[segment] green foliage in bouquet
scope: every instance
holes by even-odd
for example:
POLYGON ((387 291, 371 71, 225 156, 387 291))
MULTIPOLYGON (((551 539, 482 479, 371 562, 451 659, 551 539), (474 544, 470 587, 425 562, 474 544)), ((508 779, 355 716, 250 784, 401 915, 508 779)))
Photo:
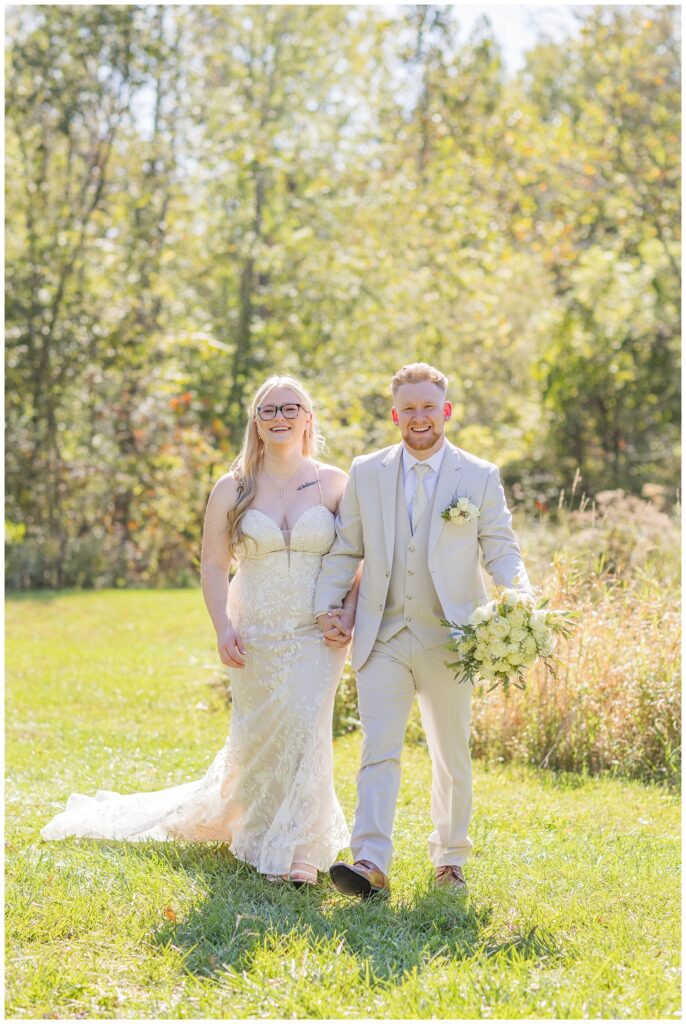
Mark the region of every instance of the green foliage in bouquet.
POLYGON ((540 658, 554 676, 553 652, 559 636, 568 637, 572 630, 572 613, 547 610, 547 598, 536 607, 533 595, 512 589, 498 588, 497 597, 474 611, 464 626, 442 619, 442 624, 450 627, 450 640, 447 648, 458 655, 458 660, 445 663, 453 670, 458 681, 468 681, 473 684, 479 681, 491 682, 488 692, 500 685, 507 694, 511 685, 524 690, 526 682, 523 672, 540 658))

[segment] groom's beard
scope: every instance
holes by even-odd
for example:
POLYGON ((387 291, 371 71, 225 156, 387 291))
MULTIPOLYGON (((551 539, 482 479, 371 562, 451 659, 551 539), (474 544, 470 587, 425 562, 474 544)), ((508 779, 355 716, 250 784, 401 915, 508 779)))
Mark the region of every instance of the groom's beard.
POLYGON ((438 430, 431 424, 430 429, 422 433, 416 434, 409 428, 402 433, 403 440, 408 447, 416 451, 425 451, 438 444, 443 439, 443 432, 438 430))

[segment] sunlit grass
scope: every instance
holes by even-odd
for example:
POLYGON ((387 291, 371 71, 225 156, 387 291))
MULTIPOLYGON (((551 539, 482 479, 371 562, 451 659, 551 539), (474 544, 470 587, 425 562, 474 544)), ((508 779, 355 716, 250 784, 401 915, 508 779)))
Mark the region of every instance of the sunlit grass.
MULTIPOLYGON (((428 856, 430 765, 422 745, 409 745, 405 752, 396 826, 397 851, 389 902, 358 904, 338 896, 325 879, 313 892, 270 886, 217 845, 70 841, 44 844, 37 832, 72 791, 151 789, 201 776, 225 737, 229 722, 221 695, 211 684, 218 674, 212 639, 199 593, 138 591, 26 597, 8 602, 6 1013, 10 1016, 213 1018, 231 1017, 518 1018, 662 1018, 679 1016, 678 797, 664 787, 540 771, 517 765, 476 766, 469 895, 463 900, 433 889, 428 856)), ((335 741, 337 789, 349 820, 354 807, 359 734, 335 741)))

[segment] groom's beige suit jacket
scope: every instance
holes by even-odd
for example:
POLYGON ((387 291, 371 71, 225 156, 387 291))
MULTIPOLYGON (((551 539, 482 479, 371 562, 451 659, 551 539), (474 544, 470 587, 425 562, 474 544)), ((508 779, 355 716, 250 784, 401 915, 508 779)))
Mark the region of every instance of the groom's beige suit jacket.
POLYGON ((414 535, 410 534, 404 502, 401 462, 403 443, 354 459, 336 520, 336 537, 329 553, 324 557, 315 592, 314 614, 340 607, 352 584, 360 559, 364 559, 354 634, 352 656, 352 668, 359 669, 369 657, 377 637, 383 639, 395 629, 407 624, 426 648, 447 642, 447 630, 439 625, 441 616, 455 623, 465 623, 474 609, 488 599, 480 564, 481 551, 485 567, 497 584, 531 590, 496 466, 447 443, 432 501, 414 535), (445 521, 441 515, 453 499, 467 497, 481 512, 470 522, 445 521))

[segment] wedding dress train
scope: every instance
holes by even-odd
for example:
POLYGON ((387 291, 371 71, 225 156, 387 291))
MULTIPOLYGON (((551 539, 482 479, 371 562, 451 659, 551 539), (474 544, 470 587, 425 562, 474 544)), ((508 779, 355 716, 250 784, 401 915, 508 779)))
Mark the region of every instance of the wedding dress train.
POLYGON ((65 808, 40 833, 45 840, 71 836, 139 841, 180 839, 228 842, 232 854, 266 874, 286 874, 295 860, 326 870, 350 838, 334 789, 331 727, 334 696, 346 657, 345 649, 327 648, 313 619, 313 594, 322 559, 334 539, 334 516, 322 503, 305 510, 293 525, 289 539, 268 515, 250 508, 242 520, 244 534, 237 572, 229 589, 229 614, 246 647, 245 669, 229 669, 232 692, 231 732, 203 779, 155 792, 124 795, 102 790, 93 797, 72 794, 65 808))

